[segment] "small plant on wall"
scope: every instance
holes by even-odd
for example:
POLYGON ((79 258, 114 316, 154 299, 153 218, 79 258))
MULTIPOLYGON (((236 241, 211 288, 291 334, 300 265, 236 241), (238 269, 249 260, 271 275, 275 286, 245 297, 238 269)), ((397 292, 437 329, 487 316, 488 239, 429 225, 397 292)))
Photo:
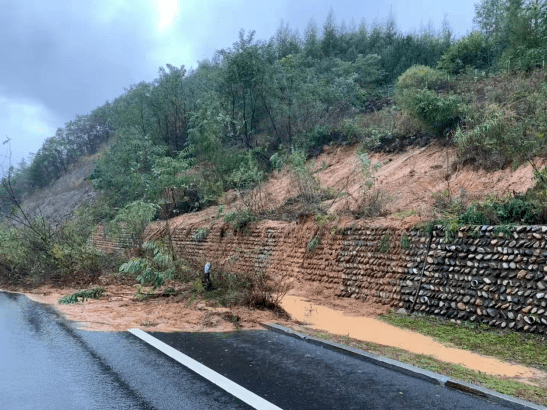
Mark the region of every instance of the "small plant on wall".
POLYGON ((390 242, 390 238, 389 234, 386 234, 382 237, 381 242, 379 249, 379 252, 384 253, 385 253, 389 250, 390 242))
POLYGON ((193 240, 197 242, 201 242, 205 240, 209 233, 209 229, 205 228, 199 228, 193 236, 193 240))
POLYGON ((307 250, 312 253, 320 242, 320 240, 318 236, 314 236, 307 246, 307 250))
POLYGON ((401 247, 404 249, 408 249, 410 246, 410 242, 409 237, 405 234, 404 233, 401 237, 401 247))
POLYGON ((232 225, 232 226, 235 231, 241 231, 245 230, 252 221, 253 217, 248 209, 243 209, 241 210, 234 210, 226 214, 224 218, 225 223, 232 225))

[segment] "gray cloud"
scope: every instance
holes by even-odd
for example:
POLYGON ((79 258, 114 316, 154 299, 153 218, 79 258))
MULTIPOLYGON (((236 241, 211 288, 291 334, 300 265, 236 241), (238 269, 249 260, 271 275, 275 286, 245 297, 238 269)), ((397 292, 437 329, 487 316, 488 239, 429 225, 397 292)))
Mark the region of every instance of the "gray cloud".
POLYGON ((141 81, 150 81, 156 77, 158 66, 166 64, 196 66, 197 61, 212 57, 215 50, 228 47, 236 40, 240 29, 256 30, 256 38, 266 40, 274 34, 282 19, 302 34, 311 17, 321 26, 332 4, 338 22, 354 20, 357 24, 364 17, 370 27, 374 20, 383 21, 392 9, 400 30, 407 31, 419 28, 421 22, 426 23, 431 19, 438 29, 445 12, 457 34, 463 34, 470 29, 473 12, 472 0, 459 2, 426 0, 413 2, 397 0, 390 3, 368 0, 340 0, 335 3, 318 0, 287 0, 273 1, 241 0, 179 0, 177 14, 172 26, 159 31, 159 10, 155 1, 111 0, 74 1, 70 0, 45 1, 37 0, 24 1, 0 0, 0 106, 5 108, 0 116, 0 139, 7 135, 14 137, 14 151, 22 153, 37 150, 42 140, 77 114, 84 114, 121 94, 124 88, 141 81))
POLYGON ((156 26, 150 17, 156 11, 150 7, 130 8, 121 4, 114 14, 105 19, 106 9, 96 2, 80 2, 85 8, 76 9, 68 7, 75 2, 37 2, 35 6, 19 6, 27 2, 14 2, 12 6, 3 11, 0 16, 0 48, 2 55, 0 62, 0 91, 4 97, 27 98, 32 96, 63 117, 71 116, 88 111, 94 106, 121 93, 123 87, 143 79, 150 69, 146 60, 146 46, 156 26))

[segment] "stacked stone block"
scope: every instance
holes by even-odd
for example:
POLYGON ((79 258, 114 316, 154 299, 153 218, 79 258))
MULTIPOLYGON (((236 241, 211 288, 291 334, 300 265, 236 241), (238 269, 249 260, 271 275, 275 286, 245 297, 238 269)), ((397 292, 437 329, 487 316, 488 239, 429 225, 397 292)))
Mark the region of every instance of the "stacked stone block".
POLYGON ((92 236, 89 240, 89 243, 93 245, 96 248, 106 253, 122 254, 133 248, 135 248, 135 244, 129 234, 122 233, 120 237, 116 239, 111 238, 107 234, 106 228, 101 225, 96 226, 92 236))
POLYGON ((307 249, 308 242, 317 234, 317 227, 310 225, 300 225, 276 222, 272 223, 266 222, 255 223, 245 232, 234 231, 229 225, 208 226, 209 232, 206 238, 200 242, 193 239, 200 228, 194 227, 176 230, 172 235, 173 244, 175 251, 178 256, 192 261, 196 264, 203 264, 207 261, 214 263, 214 267, 236 272, 266 272, 288 276, 311 282, 320 282, 325 289, 337 289, 341 282, 341 274, 336 262, 338 242, 330 235, 324 235, 319 245, 312 252, 307 249))
POLYGON ((438 226, 433 232, 430 249, 426 256, 428 235, 417 231, 411 233, 410 261, 406 278, 402 284, 402 296, 406 309, 410 308, 416 296, 415 310, 426 313, 452 319, 467 320, 504 328, 544 333, 547 329, 547 304, 545 275, 547 271, 547 227, 535 226, 519 226, 503 233, 492 226, 462 227, 451 241, 447 239, 442 228, 438 226), (420 272, 425 265, 423 275, 420 286, 420 272))
POLYGON ((361 226, 356 228, 343 230, 342 234, 343 246, 340 251, 337 260, 338 264, 343 268, 342 277, 342 285, 340 289, 340 296, 356 298, 370 301, 374 303, 395 306, 402 306, 401 291, 400 285, 405 276, 408 259, 406 252, 402 247, 401 242, 402 235, 406 235, 405 231, 382 227, 361 226))

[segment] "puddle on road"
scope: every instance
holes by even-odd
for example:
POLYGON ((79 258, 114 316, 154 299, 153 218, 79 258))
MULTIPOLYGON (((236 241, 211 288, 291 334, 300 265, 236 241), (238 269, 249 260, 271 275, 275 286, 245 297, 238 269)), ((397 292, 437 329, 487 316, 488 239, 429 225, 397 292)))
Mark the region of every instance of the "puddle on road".
POLYGON ((313 329, 324 330, 334 334, 348 336, 352 338, 367 342, 404 349, 413 353, 431 356, 442 361, 461 365, 473 370, 496 375, 510 377, 533 378, 544 376, 542 372, 522 366, 505 363, 493 358, 486 357, 467 351, 447 347, 440 343, 436 342, 431 338, 408 330, 404 330, 372 318, 347 316, 341 311, 337 311, 330 308, 310 303, 307 299, 287 294, 282 302, 282 306, 294 319, 311 324, 313 329))

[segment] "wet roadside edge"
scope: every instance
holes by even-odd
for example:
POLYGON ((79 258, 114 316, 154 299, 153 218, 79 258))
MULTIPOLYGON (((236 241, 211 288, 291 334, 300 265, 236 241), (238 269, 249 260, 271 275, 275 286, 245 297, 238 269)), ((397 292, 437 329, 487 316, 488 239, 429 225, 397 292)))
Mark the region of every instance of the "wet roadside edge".
POLYGON ((439 385, 458 390, 474 395, 493 402, 517 409, 530 410, 542 410, 546 409, 545 407, 523 400, 499 393, 489 389, 445 376, 391 359, 372 354, 359 349, 347 346, 334 342, 321 339, 314 336, 303 334, 286 327, 273 323, 259 323, 265 328, 271 331, 290 336, 330 350, 336 351, 351 355, 360 359, 377 365, 386 368, 439 385))

